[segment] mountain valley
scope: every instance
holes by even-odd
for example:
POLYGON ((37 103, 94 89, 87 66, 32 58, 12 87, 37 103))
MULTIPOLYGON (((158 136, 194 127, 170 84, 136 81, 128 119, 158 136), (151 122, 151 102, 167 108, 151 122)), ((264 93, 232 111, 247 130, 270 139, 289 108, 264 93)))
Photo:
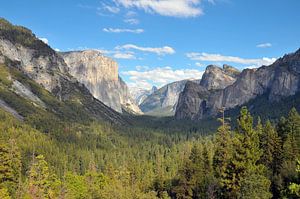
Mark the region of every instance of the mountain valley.
MULTIPOLYGON (((214 62, 203 69, 203 73, 193 69, 178 69, 174 70, 170 67, 160 67, 156 70, 145 67, 136 67, 136 71, 124 72, 126 68, 124 63, 148 61, 137 56, 137 52, 157 54, 158 58, 150 61, 160 63, 168 55, 181 53, 168 46, 160 48, 147 48, 129 44, 115 47, 112 51, 89 49, 72 50, 64 52, 53 48, 42 38, 37 37, 30 29, 22 26, 14 25, 4 18, 0 19, 0 198, 8 199, 198 199, 203 198, 244 199, 300 198, 300 188, 300 49, 278 58, 274 63, 253 68, 238 67, 214 62), (162 81, 162 77, 175 81, 157 87, 162 81), (153 77, 153 85, 143 84, 148 77, 153 77), (120 64, 119 59, 127 60, 120 64)), ((125 8, 143 6, 144 10, 154 15, 154 7, 148 8, 147 1, 112 1, 120 5, 125 2, 125 8)), ((142 30, 104 28, 102 32, 118 34, 135 34, 131 39, 137 39, 142 30)), ((137 13, 128 11, 122 23, 128 23, 132 26, 137 26, 139 22, 130 17, 136 17, 137 13)), ((106 4, 103 9, 97 8, 99 17, 112 17, 99 13, 104 10, 116 14, 122 11, 106 4)), ((257 61, 256 59, 242 60, 235 57, 226 57, 238 64, 257 61)), ((208 59, 208 53, 203 53, 195 60, 202 61, 208 59)), ((91 10, 90 6, 80 4, 80 8, 91 10)), ((209 55, 218 60, 223 59, 221 55, 209 55)), ((163 5, 164 11, 169 5, 168 0, 163 5)), ((155 1, 153 5, 159 6, 162 1, 155 1)), ((104 36, 103 43, 116 41, 106 40, 104 36)), ((196 5, 198 0, 186 5, 196 5)), ((179 8, 186 4, 182 0, 179 8)), ((165 13, 169 15, 177 10, 165 13)), ((198 67, 203 67, 199 61, 198 67)))

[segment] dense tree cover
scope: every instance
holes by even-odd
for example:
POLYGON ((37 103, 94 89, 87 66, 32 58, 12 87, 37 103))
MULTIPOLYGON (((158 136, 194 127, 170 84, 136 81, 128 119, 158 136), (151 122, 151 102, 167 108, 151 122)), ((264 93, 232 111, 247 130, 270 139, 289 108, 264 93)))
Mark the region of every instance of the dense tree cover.
POLYGON ((69 122, 53 125, 53 121, 45 124, 37 118, 31 117, 31 121, 20 122, 5 112, 0 110, 0 198, 64 198, 68 199, 99 198, 115 198, 126 199, 139 198, 143 199, 160 198, 164 199, 171 198, 193 199, 204 198, 299 198, 300 132, 300 117, 296 110, 292 109, 286 118, 282 117, 278 123, 267 122, 263 123, 258 120, 254 125, 253 118, 246 108, 242 108, 238 117, 235 128, 231 128, 229 123, 224 120, 214 136, 201 136, 165 133, 161 131, 147 128, 115 128, 109 124, 93 122, 87 125, 69 122))

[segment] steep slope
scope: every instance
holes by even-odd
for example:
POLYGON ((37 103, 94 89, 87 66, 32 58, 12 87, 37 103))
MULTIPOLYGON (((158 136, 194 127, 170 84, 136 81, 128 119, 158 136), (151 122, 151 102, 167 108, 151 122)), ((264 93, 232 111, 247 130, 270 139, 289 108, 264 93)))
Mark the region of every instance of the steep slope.
MULTIPOLYGON (((2 66, 7 68, 6 72, 13 68, 14 74, 16 74, 12 84, 2 88, 2 92, 1 99, 8 104, 11 104, 9 97, 17 96, 27 100, 35 104, 45 104, 45 108, 54 111, 58 111, 62 114, 64 107, 66 108, 68 103, 69 108, 71 111, 71 104, 74 105, 73 110, 69 113, 72 118, 72 113, 76 116, 76 111, 84 113, 84 115, 91 117, 110 121, 116 123, 126 123, 124 119, 117 113, 93 97, 85 86, 81 84, 68 73, 68 68, 63 59, 52 49, 47 45, 35 37, 35 35, 29 30, 23 27, 18 26, 14 26, 4 19, 0 19, 0 58, 2 66), (42 101, 39 103, 37 97, 31 94, 35 92, 41 95, 48 92, 42 90, 45 89, 50 92, 47 96, 52 99, 48 102, 42 101), (58 100, 55 100, 48 95, 54 95, 58 100), (15 91, 12 94, 11 90, 15 91), (41 89, 39 85, 43 87, 41 89)), ((8 77, 13 76, 10 71, 8 77)))
POLYGON ((100 52, 96 50, 86 50, 84 51, 76 51, 70 52, 60 53, 62 56, 68 67, 69 73, 73 76, 80 82, 86 86, 93 95, 94 97, 98 99, 105 104, 118 112, 122 113, 122 108, 134 113, 142 113, 131 97, 127 86, 118 75, 118 64, 113 60, 105 56, 100 52))
POLYGON ((180 92, 182 92, 187 81, 188 80, 181 80, 183 81, 179 81, 168 84, 159 89, 147 97, 140 105, 141 110, 146 114, 155 115, 174 115, 178 99, 180 92))
POLYGON ((176 118, 185 119, 192 119, 192 120, 198 117, 198 114, 202 114, 204 113, 199 113, 199 110, 206 111, 202 108, 199 107, 201 106, 205 106, 205 103, 202 103, 208 98, 209 94, 209 90, 206 88, 194 82, 188 81, 185 86, 183 92, 181 92, 179 97, 178 102, 176 109, 181 111, 176 111, 175 116, 176 118))
MULTIPOLYGON (((277 60, 276 62, 269 66, 263 66, 257 69, 247 69, 243 70, 234 83, 224 89, 219 90, 210 94, 208 98, 204 102, 206 106, 200 106, 198 113, 198 117, 193 119, 199 119, 216 115, 219 109, 223 107, 227 110, 240 106, 258 97, 263 96, 267 98, 269 102, 277 102, 289 96, 295 95, 300 89, 300 49, 294 53, 289 54, 277 60)), ((178 111, 182 111, 179 108, 178 111)))

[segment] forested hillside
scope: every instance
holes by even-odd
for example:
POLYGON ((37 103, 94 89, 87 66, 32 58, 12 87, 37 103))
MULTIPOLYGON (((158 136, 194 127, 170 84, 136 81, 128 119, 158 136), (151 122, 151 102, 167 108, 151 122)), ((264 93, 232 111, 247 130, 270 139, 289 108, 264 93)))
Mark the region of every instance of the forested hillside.
POLYGON ((186 134, 172 134, 148 128, 137 128, 128 127, 120 129, 105 123, 97 123, 81 124, 73 122, 58 123, 50 129, 40 124, 38 130, 29 124, 38 124, 39 121, 23 122, 19 121, 6 112, 1 110, 0 115, 0 168, 1 172, 0 181, 0 198, 146 198, 282 198, 299 198, 299 175, 300 117, 296 110, 292 109, 286 118, 282 117, 278 123, 269 122, 253 124, 253 118, 246 108, 242 108, 237 121, 237 127, 232 130, 226 119, 221 119, 216 134, 209 136, 186 136, 186 134))

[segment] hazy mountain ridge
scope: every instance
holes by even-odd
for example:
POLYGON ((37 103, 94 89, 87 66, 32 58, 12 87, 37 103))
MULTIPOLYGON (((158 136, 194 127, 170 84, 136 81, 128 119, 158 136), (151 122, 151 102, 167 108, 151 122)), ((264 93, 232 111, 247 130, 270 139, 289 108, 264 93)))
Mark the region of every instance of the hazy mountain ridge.
POLYGON ((130 88, 130 91, 131 95, 134 99, 137 105, 140 105, 146 98, 157 90, 159 89, 155 86, 154 86, 150 89, 146 89, 134 87, 130 88))
MULTIPOLYGON (((146 114, 163 116, 168 115, 166 116, 174 115, 179 95, 183 90, 185 86, 185 85, 188 80, 180 80, 182 81, 173 82, 166 85, 157 90, 150 95, 146 97, 146 98, 140 105, 141 110, 146 114)), ((198 80, 193 80, 196 81, 200 81, 198 80)))

